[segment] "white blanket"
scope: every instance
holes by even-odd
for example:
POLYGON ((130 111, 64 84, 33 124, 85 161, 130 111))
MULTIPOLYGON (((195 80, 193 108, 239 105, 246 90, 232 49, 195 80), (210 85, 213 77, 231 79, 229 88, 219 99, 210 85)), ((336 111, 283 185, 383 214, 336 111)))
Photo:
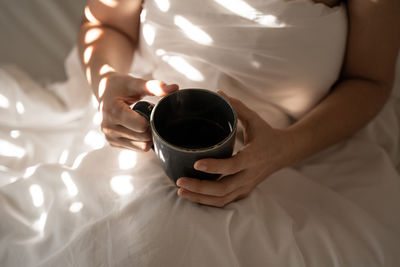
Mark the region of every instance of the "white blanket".
MULTIPOLYGON (((400 161, 400 88, 397 83, 392 97, 379 115, 363 129, 351 138, 331 147, 295 166, 280 170, 266 179, 247 198, 231 204, 222 209, 199 205, 178 197, 174 186, 161 170, 154 153, 139 153, 108 147, 99 129, 101 118, 85 81, 74 49, 66 63, 69 81, 42 88, 17 69, 0 68, 0 266, 330 266, 400 266, 400 175, 396 168, 400 161)), ((182 29, 180 37, 162 39, 164 21, 155 22, 152 12, 158 15, 165 11, 177 15, 193 12, 193 0, 174 8, 176 2, 146 1, 147 21, 158 31, 152 43, 143 39, 133 70, 138 75, 149 74, 157 78, 179 82, 182 87, 223 88, 252 106, 274 125, 282 127, 311 108, 327 91, 337 75, 344 40, 339 38, 328 48, 337 52, 339 59, 315 52, 306 44, 314 31, 322 35, 324 26, 336 28, 331 34, 337 37, 345 34, 343 7, 333 9, 306 1, 297 2, 251 1, 253 9, 241 6, 247 12, 235 17, 217 1, 199 1, 194 10, 205 17, 192 17, 191 26, 213 21, 210 4, 218 5, 222 20, 218 25, 226 31, 229 23, 267 31, 269 51, 281 52, 274 60, 261 56, 252 66, 261 70, 249 78, 245 64, 239 65, 222 61, 214 45, 219 44, 214 31, 207 31, 214 43, 207 43, 207 37, 193 42, 186 52, 174 55, 171 51, 187 40, 182 29), (312 93, 306 93, 303 104, 295 110, 281 97, 297 91, 284 85, 293 84, 302 76, 300 91, 310 86, 312 93), (291 62, 302 64, 306 59, 289 52, 297 44, 303 44, 309 63, 301 71, 308 75, 303 76, 291 62), (267 112, 256 102, 272 95, 276 97, 267 112), (267 80, 279 89, 277 94, 272 88, 255 88, 267 80), (314 67, 311 58, 324 56, 314 64, 326 64, 326 68, 314 67), (198 53, 203 46, 212 52, 212 57, 198 53), (158 49, 159 60, 147 52, 158 49), (287 34, 297 32, 301 28, 302 35, 287 34), (210 60, 198 63, 203 56, 210 60), (140 74, 136 66, 143 63, 140 74), (287 47, 278 46, 286 40, 287 47), (266 14, 264 8, 275 12, 266 14), (179 68, 183 64, 186 72, 179 68)), ((244 39, 241 56, 247 56, 248 43, 244 39)), ((179 18, 175 24, 180 28, 190 24, 179 18)), ((269 52, 260 46, 259 56, 269 52)))

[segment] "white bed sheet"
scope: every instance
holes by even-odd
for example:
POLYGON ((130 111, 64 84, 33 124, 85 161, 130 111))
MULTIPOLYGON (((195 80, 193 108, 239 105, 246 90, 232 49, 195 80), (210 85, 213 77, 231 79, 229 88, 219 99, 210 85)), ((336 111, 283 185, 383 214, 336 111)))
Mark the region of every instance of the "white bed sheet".
POLYGON ((74 49, 66 62, 68 81, 43 88, 17 68, 0 68, 0 266, 400 266, 400 176, 398 170, 400 159, 400 104, 399 67, 392 97, 379 115, 356 135, 291 168, 286 168, 274 174, 259 185, 249 197, 221 209, 194 204, 176 196, 176 188, 164 175, 153 153, 139 153, 113 148, 107 145, 99 129, 100 118, 94 101, 86 84, 74 49))

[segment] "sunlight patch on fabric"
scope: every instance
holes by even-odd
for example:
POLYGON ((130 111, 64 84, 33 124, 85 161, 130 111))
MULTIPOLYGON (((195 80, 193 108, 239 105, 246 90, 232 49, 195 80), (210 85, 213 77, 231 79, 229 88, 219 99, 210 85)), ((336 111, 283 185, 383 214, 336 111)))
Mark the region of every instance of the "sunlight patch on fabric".
POLYGON ((17 101, 16 104, 16 109, 19 114, 23 114, 25 111, 25 106, 21 103, 23 102, 17 101))
POLYGON ((26 152, 27 151, 23 148, 5 140, 1 139, 0 140, 0 156, 10 157, 21 158, 25 156, 26 152))
POLYGON ((120 169, 124 170, 133 168, 136 165, 137 161, 137 154, 135 151, 129 150, 122 150, 119 154, 118 158, 119 166, 120 169))
POLYGON ((154 43, 155 37, 155 29, 152 25, 146 24, 144 24, 143 29, 143 36, 147 44, 150 46, 154 43))
POLYGON ((80 165, 82 162, 82 161, 88 153, 89 152, 85 152, 80 154, 75 158, 75 159, 71 168, 73 169, 77 169, 80 165))
POLYGON ((5 108, 5 109, 9 107, 9 102, 8 98, 1 94, 0 95, 0 106, 1 108, 5 108))
POLYGON ((235 14, 246 19, 250 20, 267 27, 276 28, 284 27, 286 25, 278 21, 275 15, 264 14, 250 6, 248 3, 242 0, 213 0, 218 4, 235 14))
POLYGON ((74 202, 70 205, 69 210, 72 213, 76 213, 82 210, 83 206, 84 206, 82 202, 74 202))
POLYGON ((120 176, 115 176, 110 180, 110 184, 113 191, 119 195, 125 195, 130 193, 133 192, 134 188, 131 182, 132 176, 128 175, 118 175, 120 176))
POLYGON ((178 27, 182 29, 182 30, 188 38, 200 44, 207 45, 211 44, 213 41, 211 37, 204 31, 199 27, 193 24, 188 20, 180 15, 176 15, 175 17, 174 15, 174 22, 178 27))
POLYGON ((69 153, 68 149, 64 149, 66 150, 63 150, 59 158, 58 162, 59 164, 64 165, 66 162, 68 158, 69 154, 69 153))
POLYGON ((17 139, 20 135, 21 134, 19 130, 12 130, 11 132, 10 130, 10 135, 13 139, 17 139))
POLYGON ((43 191, 40 185, 36 184, 32 184, 29 189, 30 194, 31 194, 33 205, 36 207, 40 207, 42 206, 44 202, 44 198, 43 191))
POLYGON ((103 121, 103 117, 101 112, 97 111, 99 112, 94 113, 96 114, 94 115, 92 120, 93 124, 97 126, 101 125, 102 121, 103 121))
POLYGON ((39 232, 43 232, 44 229, 46 224, 47 218, 47 214, 46 212, 42 212, 38 220, 33 223, 32 226, 34 229, 35 230, 39 232))
POLYGON ((195 81, 203 81, 204 79, 203 75, 183 58, 180 56, 169 56, 165 55, 161 58, 165 61, 172 67, 176 70, 184 75, 189 79, 195 81))
POLYGON ((63 171, 61 175, 61 178, 67 189, 68 193, 71 197, 76 196, 78 193, 78 189, 76 185, 73 181, 70 175, 67 171, 63 171))
POLYGON ((94 149, 99 149, 105 146, 105 141, 104 136, 100 133, 94 130, 90 130, 86 135, 84 139, 85 144, 86 144, 93 148, 94 149))
POLYGON ((168 11, 170 7, 170 3, 169 0, 155 0, 155 2, 160 10, 164 12, 167 12, 168 11))

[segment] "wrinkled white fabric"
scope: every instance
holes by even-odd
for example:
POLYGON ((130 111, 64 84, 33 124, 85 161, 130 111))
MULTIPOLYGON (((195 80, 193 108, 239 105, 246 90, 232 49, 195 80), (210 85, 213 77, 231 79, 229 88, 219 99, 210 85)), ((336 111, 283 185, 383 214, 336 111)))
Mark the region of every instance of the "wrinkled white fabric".
POLYGON ((151 71, 154 78, 178 84, 183 88, 208 88, 214 90, 221 89, 247 102, 263 117, 272 124, 281 127, 287 126, 292 118, 299 118, 326 95, 339 73, 344 52, 347 30, 346 9, 342 6, 331 8, 305 0, 295 1, 270 0, 240 1, 209 0, 203 1, 176 1, 170 1, 168 12, 164 12, 160 6, 161 1, 145 1, 144 8, 146 16, 142 16, 141 39, 138 56, 133 67, 133 73, 144 73, 151 71))
MULTIPOLYGON (((399 83, 395 86, 393 96, 378 116, 354 136, 325 150, 293 167, 280 170, 261 183, 247 198, 230 204, 223 209, 199 205, 178 197, 174 186, 162 172, 154 153, 136 153, 109 147, 100 133, 96 108, 78 62, 77 53, 73 50, 66 64, 69 80, 44 89, 16 69, 0 68, 0 266, 308 266, 398 266, 400 262, 398 251, 400 244, 400 179, 398 169, 400 158, 400 114, 399 83)), ((168 7, 163 1, 145 1, 146 21, 158 27, 152 45, 142 43, 133 68, 136 75, 150 75, 168 82, 177 82, 183 87, 202 87, 225 90, 241 99, 262 114, 265 119, 278 126, 282 127, 311 108, 329 89, 339 70, 345 33, 344 7, 332 8, 306 1, 291 2, 247 1, 256 9, 264 12, 266 7, 277 19, 257 13, 248 17, 255 21, 233 15, 215 1, 181 1, 179 7, 173 0, 168 7), (208 31, 217 47, 196 44, 174 30, 173 14, 193 14, 186 19, 208 31), (245 52, 251 42, 246 35, 230 36, 227 25, 248 28, 255 34, 260 30, 269 50, 257 42, 256 60, 260 60, 259 70, 250 71, 246 55, 251 61, 253 55, 245 52), (180 56, 197 71, 187 77, 168 63, 172 56, 180 56), (301 94, 284 86, 297 83, 304 94, 305 104, 297 107, 285 103, 285 96, 303 99, 301 94), (313 45, 323 39, 336 56, 322 53, 323 47, 313 45), (277 23, 274 28, 266 29, 260 23, 277 23), (232 42, 221 43, 227 36, 243 42, 232 42), (272 104, 265 109, 257 103, 265 100, 272 104), (230 54, 225 63, 222 59, 221 49, 230 54), (216 21, 222 32, 209 30, 216 21), (161 59, 146 53, 152 50, 157 54, 157 48, 161 59), (166 8, 172 15, 160 16, 166 8), (171 25, 162 27, 169 16, 171 25), (204 77, 204 82, 188 78, 204 77), (214 53, 209 58, 202 50, 214 53), (234 64, 241 57, 244 64, 234 64), (296 51, 298 44, 304 51, 296 51)))

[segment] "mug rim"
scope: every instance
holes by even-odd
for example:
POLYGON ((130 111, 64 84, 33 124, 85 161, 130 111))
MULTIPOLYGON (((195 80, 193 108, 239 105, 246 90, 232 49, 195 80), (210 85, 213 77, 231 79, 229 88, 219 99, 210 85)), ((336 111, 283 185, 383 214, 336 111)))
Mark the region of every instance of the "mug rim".
POLYGON ((167 95, 160 99, 158 103, 154 107, 151 112, 150 119, 150 125, 153 133, 154 133, 158 136, 160 141, 166 145, 174 149, 179 151, 196 153, 203 152, 207 152, 223 145, 229 141, 235 135, 237 128, 237 116, 232 104, 219 94, 214 91, 208 89, 196 88, 183 88, 185 89, 180 89, 167 95), (154 115, 160 103, 162 103, 168 97, 183 91, 188 91, 193 90, 203 92, 214 94, 227 103, 233 113, 234 121, 231 132, 221 141, 214 145, 208 147, 192 149, 178 146, 171 143, 165 140, 158 132, 155 126, 154 121, 154 115))

